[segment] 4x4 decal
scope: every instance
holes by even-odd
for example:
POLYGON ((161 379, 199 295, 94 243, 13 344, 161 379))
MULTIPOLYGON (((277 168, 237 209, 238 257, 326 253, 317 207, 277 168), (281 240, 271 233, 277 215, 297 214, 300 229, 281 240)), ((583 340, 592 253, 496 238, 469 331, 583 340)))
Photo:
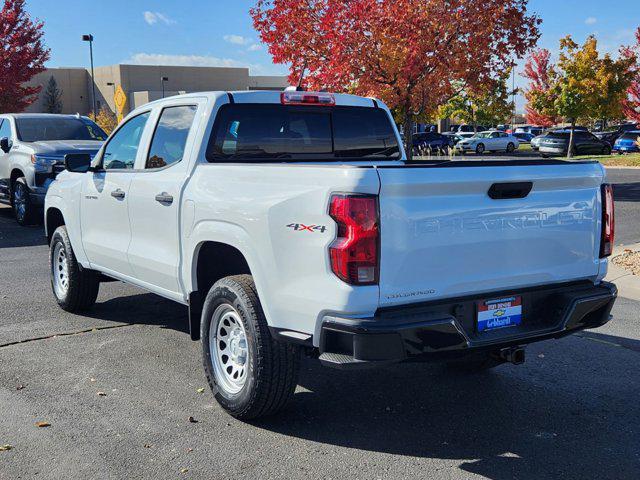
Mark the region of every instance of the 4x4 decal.
POLYGON ((292 223, 287 225, 288 228, 292 228, 295 231, 307 231, 313 233, 317 231, 324 233, 327 227, 323 225, 307 225, 300 223, 292 223))

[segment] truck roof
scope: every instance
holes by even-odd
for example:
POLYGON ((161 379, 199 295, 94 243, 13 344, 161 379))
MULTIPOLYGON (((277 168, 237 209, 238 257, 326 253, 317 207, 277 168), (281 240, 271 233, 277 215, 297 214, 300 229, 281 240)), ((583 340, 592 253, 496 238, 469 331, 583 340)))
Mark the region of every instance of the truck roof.
MULTIPOLYGON (((177 99, 186 98, 207 98, 215 101, 222 96, 226 96, 238 103, 280 103, 282 91, 264 90, 242 90, 240 91, 215 91, 195 92, 168 97, 150 102, 144 105, 155 105, 165 103, 173 102, 177 99)), ((335 99, 335 104, 339 106, 353 106, 372 107, 381 106, 386 107, 382 101, 373 98, 341 93, 332 93, 335 99)))

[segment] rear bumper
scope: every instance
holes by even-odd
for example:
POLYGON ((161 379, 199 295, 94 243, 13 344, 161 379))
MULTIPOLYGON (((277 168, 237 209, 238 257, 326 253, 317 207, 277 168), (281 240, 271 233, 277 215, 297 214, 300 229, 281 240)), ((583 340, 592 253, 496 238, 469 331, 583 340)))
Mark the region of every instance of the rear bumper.
POLYGON ((333 317, 325 317, 322 327, 320 343, 320 359, 324 365, 339 368, 356 368, 403 361, 425 361, 458 357, 480 350, 495 350, 516 345, 522 345, 552 338, 558 338, 583 329, 600 327, 609 321, 611 309, 617 296, 617 288, 611 283, 603 282, 595 286, 589 282, 531 289, 517 292, 493 292, 483 296, 470 297, 379 311, 374 318, 356 319, 333 317), (475 324, 477 300, 510 295, 522 295, 523 311, 522 325, 481 333, 477 333, 475 324))

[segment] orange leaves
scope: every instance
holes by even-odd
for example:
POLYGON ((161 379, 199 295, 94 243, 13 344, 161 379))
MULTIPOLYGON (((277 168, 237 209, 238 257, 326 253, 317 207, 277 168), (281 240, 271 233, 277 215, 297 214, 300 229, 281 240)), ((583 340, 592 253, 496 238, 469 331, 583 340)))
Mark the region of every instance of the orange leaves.
POLYGON ((420 0, 259 0, 251 13, 260 38, 267 44, 275 62, 291 64, 291 80, 296 82, 305 63, 308 70, 304 84, 311 88, 323 88, 379 97, 392 107, 410 114, 424 115, 449 99, 460 82, 473 88, 489 83, 496 72, 508 68, 514 56, 521 56, 534 45, 539 35, 537 17, 526 13, 527 0, 420 0))

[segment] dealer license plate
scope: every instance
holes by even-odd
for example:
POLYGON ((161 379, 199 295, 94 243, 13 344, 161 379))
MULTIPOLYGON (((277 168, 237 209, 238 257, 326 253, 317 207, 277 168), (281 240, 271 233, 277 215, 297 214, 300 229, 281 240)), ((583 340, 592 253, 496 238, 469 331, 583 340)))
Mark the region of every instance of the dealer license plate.
POLYGON ((522 317, 522 298, 519 296, 506 297, 479 301, 477 305, 477 331, 482 332, 521 325, 522 317))

